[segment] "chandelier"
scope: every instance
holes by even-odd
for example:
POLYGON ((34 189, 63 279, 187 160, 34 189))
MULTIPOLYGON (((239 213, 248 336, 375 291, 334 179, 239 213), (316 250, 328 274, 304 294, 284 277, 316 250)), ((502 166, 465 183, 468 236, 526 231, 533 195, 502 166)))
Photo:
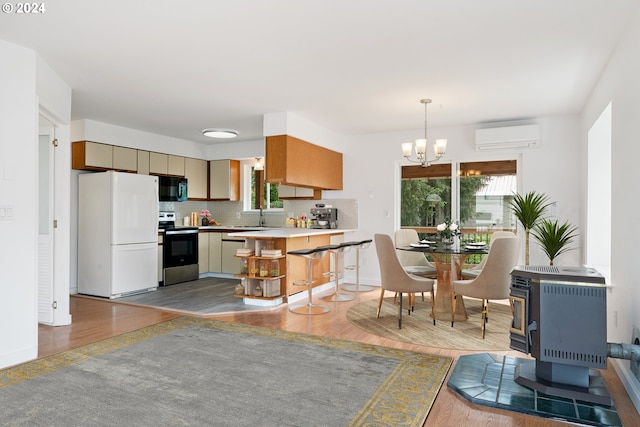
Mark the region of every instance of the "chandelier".
POLYGON ((403 143, 402 146, 403 155, 409 162, 420 163, 422 167, 428 167, 434 162, 438 161, 445 153, 447 145, 447 139, 437 139, 433 146, 435 157, 433 160, 427 160, 427 105, 433 101, 430 99, 421 99, 420 102, 425 105, 424 138, 415 140, 415 152, 417 159, 415 160, 411 158, 413 150, 413 144, 410 142, 403 143))

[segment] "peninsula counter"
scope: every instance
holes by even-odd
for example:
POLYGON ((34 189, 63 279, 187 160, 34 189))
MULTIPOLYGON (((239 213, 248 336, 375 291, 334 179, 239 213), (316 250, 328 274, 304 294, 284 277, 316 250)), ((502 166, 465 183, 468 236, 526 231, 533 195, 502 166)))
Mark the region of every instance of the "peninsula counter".
MULTIPOLYGON (((352 229, 317 229, 295 228, 274 228, 252 231, 241 231, 229 233, 229 237, 241 237, 245 239, 245 247, 253 247, 257 241, 272 241, 274 249, 278 249, 282 252, 283 260, 280 269, 281 280, 280 297, 287 303, 289 296, 299 292, 306 291, 306 287, 294 286, 293 281, 307 279, 307 262, 304 258, 286 255, 289 251, 312 248, 325 245, 341 243, 345 241, 343 234, 356 231, 352 229)), ((320 286, 328 282, 329 278, 323 277, 323 273, 330 271, 330 257, 326 256, 321 259, 314 261, 314 287, 320 286)), ((253 281, 262 280, 249 271, 246 276, 239 276, 253 281)), ((262 257, 253 256, 251 262, 259 261, 262 257)))

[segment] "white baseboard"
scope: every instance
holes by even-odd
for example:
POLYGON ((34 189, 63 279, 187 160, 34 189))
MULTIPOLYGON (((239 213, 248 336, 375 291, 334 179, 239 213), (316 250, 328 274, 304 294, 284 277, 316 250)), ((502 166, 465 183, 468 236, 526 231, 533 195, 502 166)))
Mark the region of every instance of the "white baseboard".
POLYGON ((276 307, 283 304, 283 297, 272 299, 264 299, 245 297, 243 300, 244 304, 249 305, 263 307, 276 307))
POLYGON ((15 352, 6 354, 0 355, 0 369, 3 369, 37 359, 38 354, 38 350, 37 346, 34 347, 15 352))
MULTIPOLYGON (((335 282, 329 282, 322 285, 312 288, 312 295, 314 296, 320 293, 331 290, 335 289, 335 282)), ((305 290, 289 296, 288 299, 288 305, 302 300, 306 300, 308 297, 308 292, 306 288, 304 288, 305 290)))
POLYGON ((640 415, 640 383, 630 369, 628 360, 618 359, 610 359, 611 363, 618 375, 637 411, 640 415))

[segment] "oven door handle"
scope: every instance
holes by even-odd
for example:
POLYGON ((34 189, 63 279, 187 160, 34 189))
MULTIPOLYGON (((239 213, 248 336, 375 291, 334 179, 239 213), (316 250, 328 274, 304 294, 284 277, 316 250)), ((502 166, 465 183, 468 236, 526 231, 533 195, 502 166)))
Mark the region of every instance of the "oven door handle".
POLYGON ((167 235, 177 235, 192 234, 196 234, 200 231, 196 228, 194 229, 169 229, 165 230, 164 234, 167 235))

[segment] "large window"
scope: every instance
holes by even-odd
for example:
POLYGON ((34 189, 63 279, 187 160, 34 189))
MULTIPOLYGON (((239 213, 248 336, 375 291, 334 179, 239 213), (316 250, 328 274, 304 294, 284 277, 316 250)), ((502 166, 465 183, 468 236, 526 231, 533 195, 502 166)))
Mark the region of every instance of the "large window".
POLYGON ((424 168, 420 166, 404 166, 402 170, 401 193, 401 227, 426 227, 433 228, 447 218, 451 218, 451 165, 445 164, 440 164, 424 168))
POLYGON ((401 227, 414 228, 421 233, 434 233, 436 225, 448 220, 452 220, 460 224, 463 234, 487 234, 496 229, 515 229, 516 221, 509 207, 509 203, 516 189, 516 160, 507 161, 471 162, 456 164, 438 164, 424 168, 420 166, 403 166, 401 186, 401 227))

